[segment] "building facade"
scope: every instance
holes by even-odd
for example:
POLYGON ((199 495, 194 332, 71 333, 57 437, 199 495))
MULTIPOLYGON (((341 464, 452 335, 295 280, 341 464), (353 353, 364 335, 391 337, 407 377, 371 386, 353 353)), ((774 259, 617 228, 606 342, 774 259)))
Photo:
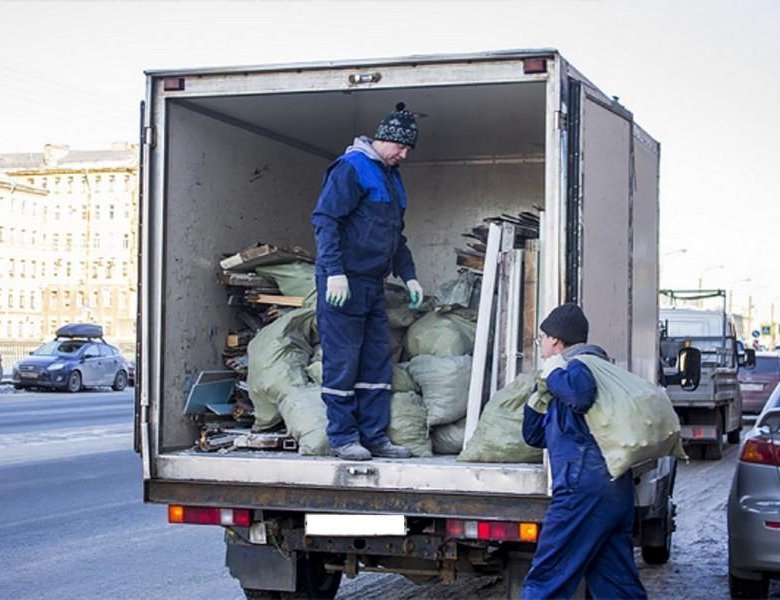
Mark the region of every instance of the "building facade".
POLYGON ((17 345, 35 346, 53 336, 57 328, 66 323, 86 322, 102 324, 106 340, 131 354, 135 343, 138 229, 138 162, 137 145, 122 144, 104 151, 77 151, 61 146, 46 146, 43 153, 0 154, 0 346, 6 347, 17 345))

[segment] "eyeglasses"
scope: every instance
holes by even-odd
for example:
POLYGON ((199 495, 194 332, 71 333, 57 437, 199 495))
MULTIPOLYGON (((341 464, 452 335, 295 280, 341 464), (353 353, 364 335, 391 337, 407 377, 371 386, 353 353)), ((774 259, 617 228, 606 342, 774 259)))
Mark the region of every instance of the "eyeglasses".
POLYGON ((540 346, 542 342, 543 338, 549 337, 544 333, 542 331, 541 333, 537 335, 534 341, 537 346, 540 346))

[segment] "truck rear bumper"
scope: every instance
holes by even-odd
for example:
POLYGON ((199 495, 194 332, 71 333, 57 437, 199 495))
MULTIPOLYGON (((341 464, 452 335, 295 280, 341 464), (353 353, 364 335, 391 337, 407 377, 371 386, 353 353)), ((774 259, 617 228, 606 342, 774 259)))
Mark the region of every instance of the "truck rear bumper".
POLYGON ((251 508, 272 510, 375 514, 388 513, 416 516, 464 518, 494 518, 499 514, 503 520, 541 522, 549 504, 549 497, 476 494, 423 493, 399 490, 389 491, 358 489, 284 487, 246 484, 232 484, 205 482, 183 482, 147 480, 144 489, 144 501, 155 503, 251 508))

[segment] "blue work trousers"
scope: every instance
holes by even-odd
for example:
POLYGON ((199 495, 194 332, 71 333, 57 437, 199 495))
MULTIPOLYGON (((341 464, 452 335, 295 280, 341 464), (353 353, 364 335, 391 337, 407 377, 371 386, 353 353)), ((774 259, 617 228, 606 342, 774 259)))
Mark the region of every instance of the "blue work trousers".
POLYGON ((345 306, 338 308, 326 303, 326 277, 317 277, 317 322, 323 354, 323 374, 322 397, 327 409, 328 424, 326 432, 331 446, 335 447, 357 441, 366 446, 375 446, 388 441, 386 433, 390 417, 390 396, 392 385, 392 360, 389 325, 385 307, 384 287, 382 280, 366 282, 353 277, 349 281, 351 295, 345 306))
POLYGON ((646 592, 640 581, 633 553, 634 490, 631 474, 627 473, 615 480, 611 480, 601 455, 592 448, 575 458, 559 462, 553 470, 554 489, 552 501, 545 517, 535 557, 524 582, 521 600, 572 598, 583 576, 593 599, 646 599, 646 592))

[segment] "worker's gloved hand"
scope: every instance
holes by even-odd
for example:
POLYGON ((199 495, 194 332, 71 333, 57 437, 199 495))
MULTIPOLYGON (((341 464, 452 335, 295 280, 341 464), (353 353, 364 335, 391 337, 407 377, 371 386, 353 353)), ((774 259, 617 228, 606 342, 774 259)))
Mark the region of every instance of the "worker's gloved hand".
POLYGON ((413 309, 418 309, 422 304, 424 296, 422 287, 416 279, 410 279, 406 284, 410 297, 409 307, 413 309))
POLYGON ((341 307, 345 305, 350 296, 349 284, 346 275, 334 275, 327 278, 326 301, 329 304, 336 307, 341 307))
POLYGON ((541 379, 546 380, 550 373, 559 368, 566 369, 567 365, 567 361, 560 354, 556 354, 544 360, 540 376, 541 379))

